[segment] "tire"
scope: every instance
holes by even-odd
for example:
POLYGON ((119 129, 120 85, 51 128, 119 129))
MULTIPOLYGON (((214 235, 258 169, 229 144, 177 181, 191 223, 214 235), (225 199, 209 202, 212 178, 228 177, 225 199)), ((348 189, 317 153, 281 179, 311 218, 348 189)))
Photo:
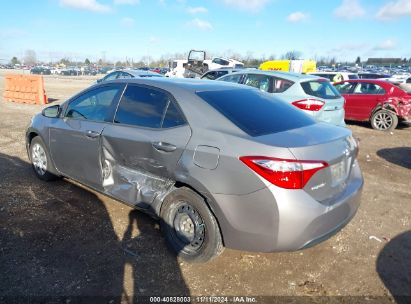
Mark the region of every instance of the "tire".
POLYGON ((32 165, 33 170, 38 178, 44 181, 52 181, 58 179, 58 177, 50 172, 51 168, 54 172, 56 171, 52 164, 50 156, 47 149, 45 148, 45 144, 39 136, 35 136, 32 140, 30 144, 30 158, 32 165))
POLYGON ((396 114, 394 112, 386 110, 378 110, 372 115, 371 120, 371 124, 372 128, 381 131, 389 131, 393 130, 397 127, 398 123, 398 118, 396 114))
POLYGON ((167 196, 164 201, 160 212, 161 222, 161 228, 170 249, 184 260, 191 262, 206 262, 221 254, 224 248, 219 227, 215 218, 204 200, 200 195, 188 188, 182 187, 174 191, 167 196))

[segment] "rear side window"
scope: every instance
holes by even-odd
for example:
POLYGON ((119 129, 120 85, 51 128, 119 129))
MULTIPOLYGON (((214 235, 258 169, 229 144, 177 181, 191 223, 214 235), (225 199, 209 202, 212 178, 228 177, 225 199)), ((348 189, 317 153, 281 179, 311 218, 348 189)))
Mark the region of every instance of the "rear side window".
POLYGON ((336 99, 341 97, 341 96, 334 86, 328 81, 324 81, 314 80, 312 81, 302 82, 301 85, 305 93, 311 96, 318 97, 324 99, 336 99))
POLYGON ((301 111, 285 102, 278 100, 267 94, 256 90, 244 89, 231 89, 233 90, 211 91, 204 91, 195 93, 239 128, 252 137, 273 133, 281 132, 310 125, 316 123, 313 119, 301 111))
POLYGON ((294 83, 293 81, 288 80, 275 77, 273 77, 273 86, 272 93, 280 93, 284 92, 290 88, 294 83))
POLYGON ((346 83, 335 84, 334 87, 338 90, 340 94, 350 94, 352 93, 354 86, 355 88, 356 83, 348 82, 344 82, 346 83))
POLYGON ((168 95, 163 92, 145 87, 129 85, 123 95, 118 107, 114 122, 124 124, 152 128, 160 128, 163 116, 169 101, 168 95))
POLYGON ((167 128, 176 127, 182 125, 186 123, 184 118, 177 105, 173 102, 171 100, 166 111, 162 125, 162 128, 167 128))
POLYGON ((114 122, 124 124, 152 128, 170 128, 186 124, 185 118, 178 107, 169 95, 165 92, 149 88, 129 85, 123 95, 118 107, 114 122))
POLYGON ((383 95, 385 94, 385 90, 380 86, 376 84, 370 83, 358 83, 354 91, 354 94, 358 94, 377 95, 383 95))

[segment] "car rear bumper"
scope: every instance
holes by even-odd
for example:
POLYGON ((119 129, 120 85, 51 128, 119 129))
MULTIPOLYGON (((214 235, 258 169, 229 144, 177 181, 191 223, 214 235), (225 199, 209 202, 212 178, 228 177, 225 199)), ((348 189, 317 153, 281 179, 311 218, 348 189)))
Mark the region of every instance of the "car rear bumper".
POLYGON ((355 214, 359 206, 363 184, 363 177, 357 163, 351 172, 347 185, 336 201, 326 205, 316 201, 303 190, 293 190, 281 189, 273 185, 255 192, 242 196, 217 194, 213 195, 219 209, 216 213, 223 235, 224 243, 226 247, 243 250, 263 252, 288 251, 293 251, 312 246, 331 237, 346 225, 355 214))

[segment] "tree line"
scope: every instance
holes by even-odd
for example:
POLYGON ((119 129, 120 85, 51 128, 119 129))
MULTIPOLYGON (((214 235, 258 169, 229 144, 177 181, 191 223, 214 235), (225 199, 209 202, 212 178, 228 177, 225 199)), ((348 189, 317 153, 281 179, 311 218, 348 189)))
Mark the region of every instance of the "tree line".
MULTIPOLYGON (((87 65, 110 66, 133 67, 140 67, 144 66, 153 67, 168 67, 170 61, 178 59, 187 59, 187 53, 167 53, 158 58, 154 58, 150 56, 143 56, 135 61, 131 58, 127 58, 124 60, 108 61, 101 58, 94 62, 87 58, 82 62, 74 61, 69 58, 62 58, 57 62, 52 63, 48 61, 48 64, 63 64, 67 66, 74 65, 87 65)), ((207 60, 216 57, 233 58, 244 63, 246 67, 257 67, 262 63, 269 60, 285 60, 308 59, 303 57, 303 53, 297 50, 291 50, 279 56, 272 54, 268 55, 256 56, 250 51, 245 54, 242 54, 230 49, 217 53, 206 51, 207 60)), ((326 57, 314 56, 312 59, 316 61, 318 65, 332 66, 339 64, 351 65, 355 64, 359 65, 363 64, 367 64, 367 62, 361 60, 360 56, 357 56, 355 60, 350 62, 348 61, 344 62, 338 61, 336 57, 326 57)), ((18 64, 33 65, 46 62, 38 62, 35 50, 26 50, 22 59, 15 56, 11 58, 10 63, 14 65, 18 64)), ((405 58, 401 59, 398 64, 411 65, 411 56, 409 59, 405 58)))

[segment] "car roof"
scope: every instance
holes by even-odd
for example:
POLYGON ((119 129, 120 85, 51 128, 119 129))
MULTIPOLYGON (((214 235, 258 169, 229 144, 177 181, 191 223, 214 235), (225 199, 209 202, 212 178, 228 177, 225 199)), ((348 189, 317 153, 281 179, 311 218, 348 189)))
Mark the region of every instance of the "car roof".
POLYGON ((208 70, 206 73, 214 71, 235 71, 233 70, 239 71, 244 69, 242 68, 226 67, 220 67, 222 68, 212 69, 208 70))
POLYGON ((320 77, 313 75, 307 74, 303 74, 291 72, 277 71, 266 71, 249 69, 245 69, 238 72, 232 74, 255 74, 264 75, 275 76, 281 78, 283 78, 296 82, 315 79, 319 79, 320 77))
POLYGON ((363 82, 379 84, 392 84, 389 82, 384 80, 378 79, 352 79, 348 80, 345 80, 338 83, 347 82, 359 82, 359 83, 363 82))
POLYGON ((183 78, 155 77, 144 77, 140 78, 136 78, 120 79, 108 81, 104 82, 104 84, 115 83, 127 83, 131 84, 133 83, 137 84, 150 85, 154 86, 158 88, 167 90, 171 92, 179 90, 179 89, 193 93, 203 91, 225 90, 236 89, 248 89, 255 90, 255 88, 251 87, 228 82, 212 81, 203 80, 199 79, 183 78))

